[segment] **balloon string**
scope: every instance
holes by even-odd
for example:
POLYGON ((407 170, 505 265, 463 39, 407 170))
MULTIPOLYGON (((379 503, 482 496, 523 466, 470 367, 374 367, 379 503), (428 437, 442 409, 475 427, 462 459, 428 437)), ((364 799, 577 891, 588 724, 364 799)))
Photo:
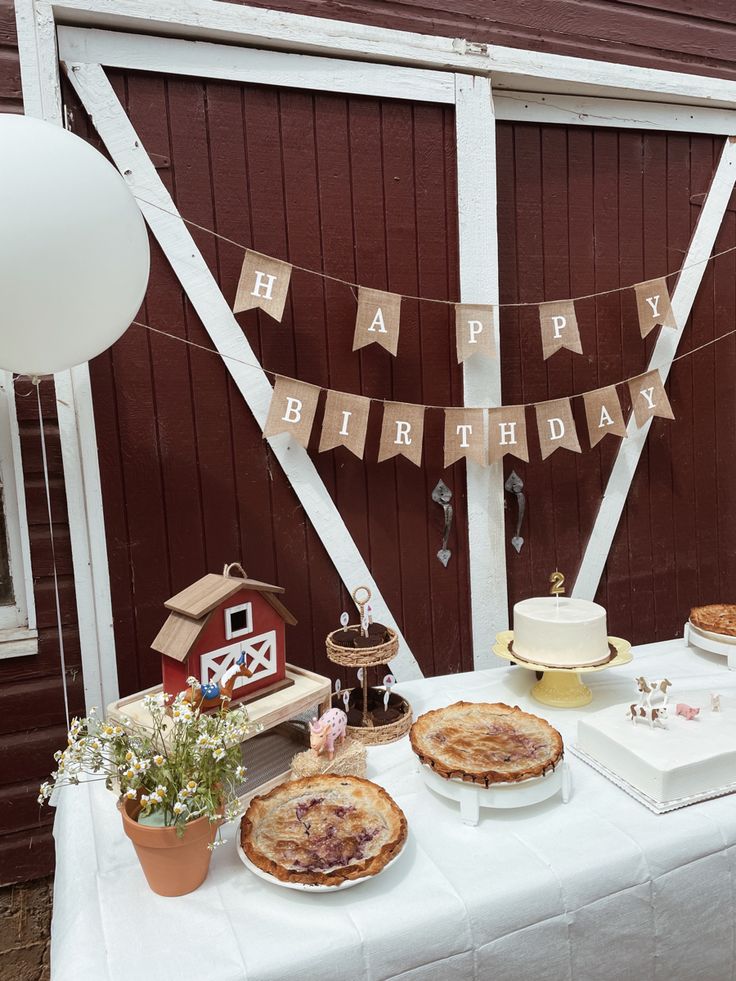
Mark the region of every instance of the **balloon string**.
POLYGON ((51 547, 56 614, 60 657, 63 695, 67 730, 70 725, 70 719, 65 657, 57 567, 52 511, 49 475, 46 445, 43 414, 40 393, 40 381, 37 377, 33 379, 36 390, 40 430, 40 437, 45 489, 51 547))
MULTIPOLYGON (((266 368, 255 362, 250 362, 228 354, 222 354, 217 350, 170 333, 136 320, 132 324, 151 332, 218 357, 222 360, 255 369, 274 379, 280 377, 287 381, 296 382, 300 380, 266 368)), ((709 340, 694 348, 671 359, 667 366, 689 357, 714 344, 736 334, 736 328, 709 340)), ((401 404, 433 409, 460 408, 495 408, 498 406, 450 406, 410 403, 402 402, 401 404)), ((612 387, 618 387, 654 370, 662 370, 663 366, 656 369, 651 367, 630 377, 614 383, 612 387)), ((593 389, 571 395, 570 399, 580 398, 598 391, 605 386, 598 386, 593 389)), ((394 398, 386 399, 369 396, 362 396, 372 402, 383 404, 398 401, 394 398)), ((524 403, 514 403, 512 407, 528 407, 544 403, 553 399, 524 403)), ((329 388, 337 394, 350 396, 352 394, 329 388)))
MULTIPOLYGON (((200 224, 139 195, 133 195, 137 200, 183 222, 189 226, 195 228, 243 251, 257 251, 212 229, 200 224)), ((678 275, 685 271, 707 263, 714 259, 736 251, 736 246, 712 253, 708 256, 682 266, 655 279, 668 279, 678 275)), ((283 259, 293 268, 311 275, 347 286, 353 290, 361 288, 360 284, 283 259)), ((584 294, 574 297, 561 298, 573 302, 616 294, 653 281, 649 279, 605 290, 584 294)), ((446 300, 401 293, 403 299, 453 306, 457 305, 463 301, 446 300)), ((546 302, 561 302, 544 300, 487 304, 499 308, 518 308, 537 307, 546 302)))

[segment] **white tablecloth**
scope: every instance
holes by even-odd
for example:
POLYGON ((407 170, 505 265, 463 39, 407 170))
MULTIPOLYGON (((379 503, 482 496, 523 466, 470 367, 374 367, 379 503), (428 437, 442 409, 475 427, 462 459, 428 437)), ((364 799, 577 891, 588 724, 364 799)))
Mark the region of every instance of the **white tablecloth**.
MULTIPOLYGON (((394 866, 374 880, 338 894, 307 895, 266 884, 243 867, 235 851, 233 826, 225 829, 228 844, 216 851, 208 879, 196 893, 177 899, 159 898, 148 890, 129 841, 124 837, 112 794, 97 784, 63 791, 55 824, 57 859, 51 958, 53 981, 126 981, 133 976, 171 981, 359 981, 363 979, 536 981, 648 979, 722 981, 736 974, 736 796, 724 797, 658 817, 569 753, 574 795, 566 806, 557 799, 513 811, 483 811, 478 828, 462 825, 456 805, 425 788, 406 738, 394 745, 369 750, 369 776, 387 789, 405 811, 410 831, 406 850, 394 866)), ((671 678, 673 693, 692 688, 736 694, 736 678, 719 658, 670 645, 638 651, 632 664, 593 677, 594 703, 583 710, 555 710, 535 704, 528 694, 534 676, 519 667, 438 678, 399 685, 418 713, 461 699, 505 701, 549 718, 571 745, 579 714, 630 698, 634 674, 671 678)))

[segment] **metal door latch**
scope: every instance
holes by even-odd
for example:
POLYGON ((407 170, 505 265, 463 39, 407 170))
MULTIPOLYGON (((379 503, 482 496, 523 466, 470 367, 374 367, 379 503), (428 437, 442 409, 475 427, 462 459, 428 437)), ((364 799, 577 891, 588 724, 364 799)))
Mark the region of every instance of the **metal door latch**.
POLYGON ((444 513, 444 527, 442 545, 440 549, 437 553, 437 558, 446 568, 452 553, 447 547, 453 516, 453 508, 450 502, 453 496, 452 492, 446 484, 440 479, 432 492, 432 500, 442 506, 444 513))
POLYGON ((511 544, 519 554, 524 543, 524 539, 520 534, 523 519, 525 512, 525 495, 523 491, 524 484, 521 478, 517 475, 515 471, 512 471, 504 485, 506 492, 513 494, 516 498, 518 511, 515 535, 511 538, 511 544))

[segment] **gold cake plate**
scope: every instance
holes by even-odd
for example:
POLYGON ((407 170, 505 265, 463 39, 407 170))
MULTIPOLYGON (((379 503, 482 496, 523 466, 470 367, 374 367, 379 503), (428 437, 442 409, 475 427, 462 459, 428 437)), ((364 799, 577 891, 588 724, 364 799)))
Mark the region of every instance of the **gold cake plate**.
POLYGON ((543 672, 543 677, 531 688, 531 694, 534 699, 542 704, 560 708, 569 708, 580 707, 590 703, 593 696, 591 689, 583 683, 580 674, 597 672, 629 663, 633 659, 630 642, 619 638, 608 636, 608 642, 615 651, 615 656, 603 664, 565 668, 552 668, 545 665, 532 663, 514 656, 510 648, 514 635, 513 631, 502 631, 497 636, 493 651, 498 656, 528 670, 543 672))

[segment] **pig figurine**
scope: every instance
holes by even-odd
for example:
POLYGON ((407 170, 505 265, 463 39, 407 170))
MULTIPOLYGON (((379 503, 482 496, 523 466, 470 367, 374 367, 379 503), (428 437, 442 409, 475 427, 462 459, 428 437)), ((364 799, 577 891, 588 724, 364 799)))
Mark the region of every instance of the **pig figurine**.
POLYGON ((685 717, 686 720, 694 720, 700 711, 700 707, 693 707, 683 703, 678 703, 676 706, 676 715, 685 717))
POLYGON ((343 741, 346 735, 347 715, 343 710, 336 708, 331 708, 323 714, 319 720, 315 717, 309 722, 310 732, 310 746, 319 756, 325 751, 331 761, 334 757, 336 740, 343 741))

